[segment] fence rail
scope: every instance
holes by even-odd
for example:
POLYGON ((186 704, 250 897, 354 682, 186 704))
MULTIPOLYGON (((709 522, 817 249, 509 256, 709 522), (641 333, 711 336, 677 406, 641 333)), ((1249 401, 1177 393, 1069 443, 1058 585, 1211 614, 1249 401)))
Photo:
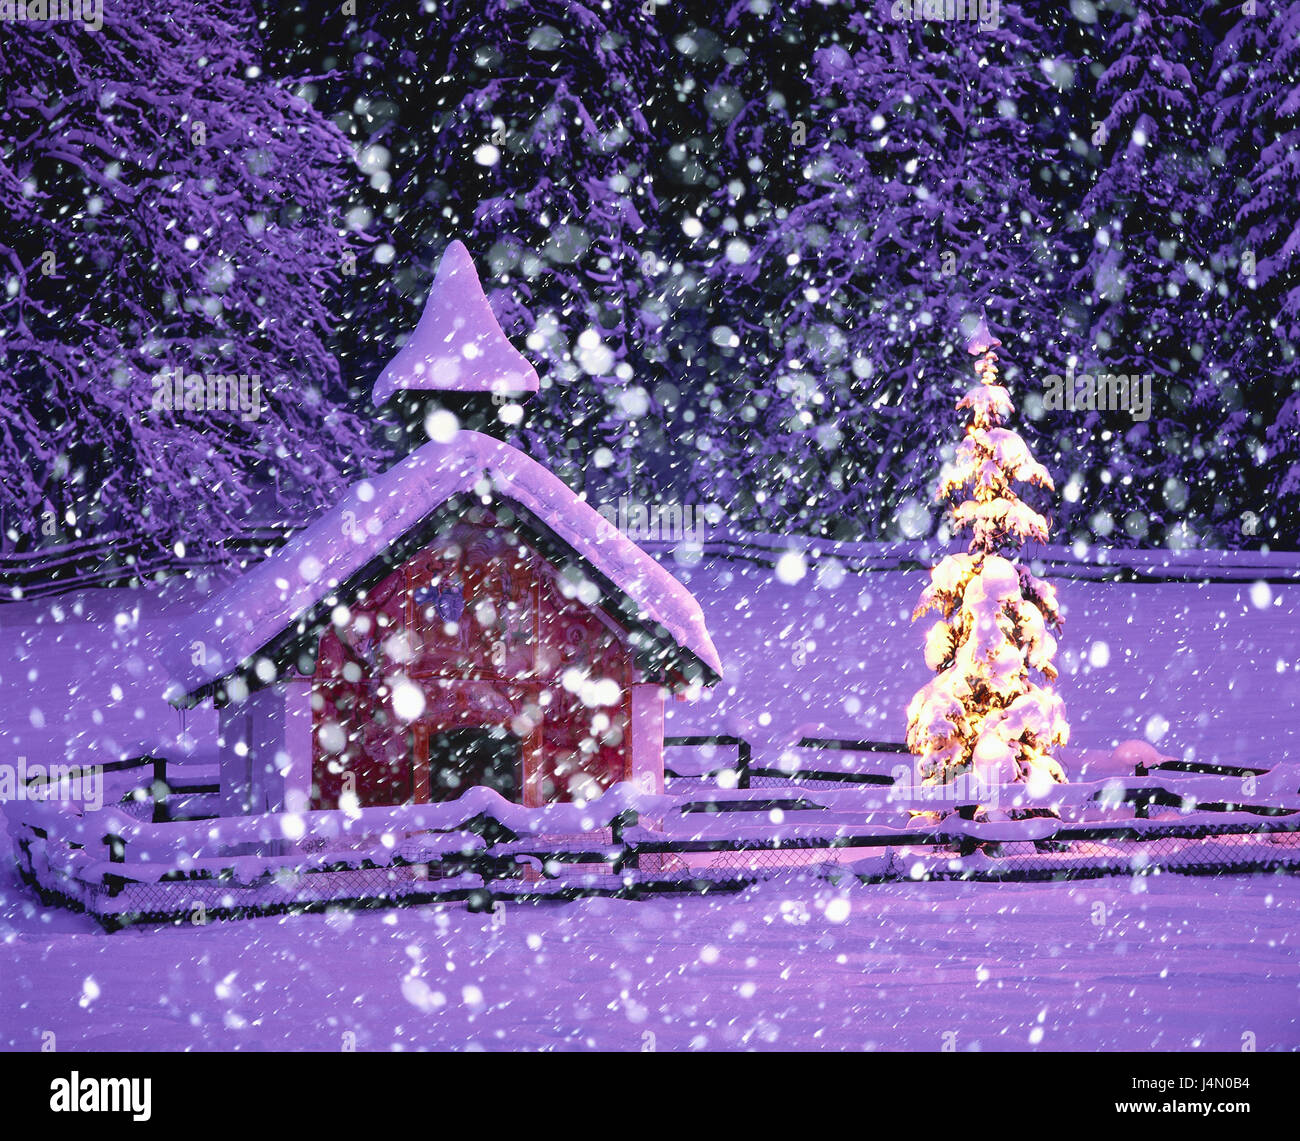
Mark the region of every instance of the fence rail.
MULTIPOLYGON (((1247 550, 1151 550, 1098 547, 1075 548, 1030 543, 1021 557, 1024 562, 1037 562, 1053 577, 1127 581, 1237 582, 1264 581, 1277 584, 1300 583, 1300 552, 1247 550)), ((80 588, 121 586, 162 570, 181 571, 216 565, 224 560, 218 556, 177 558, 172 551, 128 536, 115 534, 21 552, 0 548, 0 602, 20 597, 38 597, 80 588)), ((815 559, 835 559, 851 571, 927 569, 958 547, 931 541, 857 541, 715 529, 694 545, 701 554, 773 565, 787 550, 796 549, 815 559)), ((302 527, 302 520, 258 525, 228 538, 223 546, 233 554, 270 553, 302 527)), ((681 542, 645 539, 638 544, 658 557, 669 558, 685 544, 681 542)))
POLYGON ((168 547, 123 534, 112 534, 24 551, 0 549, 0 602, 41 597, 77 589, 123 587, 164 570, 175 573, 219 565, 233 558, 267 553, 281 545, 302 525, 298 523, 260 525, 228 537, 221 545, 225 555, 214 551, 205 557, 193 556, 179 557, 168 547))
MULTIPOLYGON (((1260 550, 1213 550, 1119 549, 1103 546, 1070 547, 1030 542, 1018 559, 1024 563, 1039 563, 1051 577, 1118 581, 1239 582, 1265 581, 1282 584, 1300 582, 1300 552, 1260 550)), ((718 527, 691 543, 655 539, 637 540, 642 547, 660 557, 668 558, 688 546, 703 555, 774 565, 785 552, 796 550, 813 560, 834 559, 850 571, 929 569, 947 554, 966 550, 964 545, 940 543, 934 539, 907 541, 869 541, 839 540, 799 535, 754 533, 718 527)))
MULTIPOLYGON (((964 807, 937 822, 908 821, 908 799, 893 803, 873 788, 810 789, 791 782, 784 797, 765 787, 646 797, 623 785, 590 804, 526 809, 478 787, 454 803, 311 813, 152 823, 111 808, 77 815, 51 804, 6 805, 23 877, 44 899, 85 910, 109 928, 135 923, 313 910, 462 900, 480 910, 497 901, 735 890, 776 874, 853 877, 868 883, 902 880, 1042 880, 1129 874, 1295 871, 1300 865, 1300 796, 1277 795, 1278 781, 1251 803, 1217 802, 1169 820, 1146 819, 1136 810, 1175 777, 1145 777, 1123 781, 1124 800, 1115 801, 1115 781, 1072 787, 1076 806, 1128 804, 1136 814, 1125 820, 1033 818, 994 824, 976 822, 964 807)), ((1179 776, 1200 790, 1222 785, 1223 777, 1179 776)))

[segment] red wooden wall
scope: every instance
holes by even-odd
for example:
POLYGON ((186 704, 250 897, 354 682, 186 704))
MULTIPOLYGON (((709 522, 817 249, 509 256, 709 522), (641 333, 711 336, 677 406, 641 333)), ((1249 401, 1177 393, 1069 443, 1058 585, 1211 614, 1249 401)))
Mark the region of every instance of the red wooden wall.
POLYGON ((625 638, 609 618, 575 597, 545 560, 485 510, 472 522, 462 522, 357 599, 346 600, 347 614, 322 636, 313 684, 313 806, 335 807, 343 791, 354 791, 361 805, 397 804, 439 795, 429 778, 429 738, 446 729, 500 727, 516 735, 522 752, 523 804, 588 798, 631 773, 630 689, 634 668, 625 638), (613 697, 612 704, 587 703, 613 697))

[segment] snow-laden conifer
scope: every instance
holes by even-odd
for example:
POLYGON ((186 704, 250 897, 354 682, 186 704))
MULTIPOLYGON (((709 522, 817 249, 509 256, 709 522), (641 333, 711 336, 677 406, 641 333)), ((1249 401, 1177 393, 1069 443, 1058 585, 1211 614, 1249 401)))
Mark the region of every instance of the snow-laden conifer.
POLYGON ((1033 484, 1053 491, 1053 481, 1017 433, 1003 426, 1014 410, 1008 391, 998 380, 996 344, 982 320, 967 347, 979 357, 974 367, 979 381, 956 405, 970 414, 965 435, 940 482, 939 497, 963 496, 952 512, 955 529, 973 533, 967 552, 948 555, 935 566, 912 618, 937 610, 939 618, 925 636, 925 660, 938 675, 914 696, 908 708, 908 746, 919 759, 923 785, 947 784, 968 773, 983 787, 1025 782, 1029 798, 1038 800, 1066 775, 1051 753, 1069 739, 1064 703, 1049 685, 1034 681, 1035 673, 1049 683, 1058 676, 1053 661, 1057 646, 1053 633, 1062 623, 1054 588, 1014 560, 1027 540, 1047 542, 1048 521, 1016 495, 1014 484, 1033 484))

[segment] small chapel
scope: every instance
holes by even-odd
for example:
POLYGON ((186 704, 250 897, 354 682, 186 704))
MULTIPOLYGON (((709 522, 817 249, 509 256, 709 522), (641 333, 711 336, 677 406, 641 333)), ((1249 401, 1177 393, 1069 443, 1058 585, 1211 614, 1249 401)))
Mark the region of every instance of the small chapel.
POLYGON ((377 411, 413 451, 389 470, 361 481, 272 555, 243 574, 177 630, 172 647, 173 703, 190 707, 211 697, 218 711, 222 810, 232 814, 451 801, 472 786, 487 786, 523 806, 592 799, 622 780, 645 792, 662 792, 665 700, 719 680, 722 668, 697 601, 671 574, 543 466, 497 436, 522 418, 524 404, 538 389, 537 373, 504 336, 464 246, 453 241, 441 260, 416 330, 377 379, 371 396, 377 411))

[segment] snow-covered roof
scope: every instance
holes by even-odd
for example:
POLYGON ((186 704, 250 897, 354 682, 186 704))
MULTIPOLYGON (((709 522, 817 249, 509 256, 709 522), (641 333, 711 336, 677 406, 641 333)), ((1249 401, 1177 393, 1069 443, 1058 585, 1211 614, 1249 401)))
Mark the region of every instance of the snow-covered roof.
MULTIPOLYGON (((476 432, 461 430, 451 443, 428 443, 390 470, 355 485, 333 508, 321 515, 268 558, 245 573, 177 628, 169 646, 170 701, 180 704, 243 667, 360 572, 425 521, 453 496, 473 491, 519 507, 578 557, 579 564, 609 582, 621 597, 607 599, 624 618, 654 633, 660 626, 674 644, 705 667, 701 681, 721 677, 721 665, 697 601, 681 583, 549 471, 512 446, 476 432), (202 643, 203 653, 194 653, 194 643, 202 643)), ((258 684, 253 670, 248 682, 258 684)))
POLYGON ((377 408, 401 391, 444 391, 513 394, 538 391, 538 376, 530 363, 511 345, 500 327, 484 293, 468 250, 460 241, 452 241, 442 257, 420 319, 413 334, 380 375, 372 391, 372 401, 377 408))

